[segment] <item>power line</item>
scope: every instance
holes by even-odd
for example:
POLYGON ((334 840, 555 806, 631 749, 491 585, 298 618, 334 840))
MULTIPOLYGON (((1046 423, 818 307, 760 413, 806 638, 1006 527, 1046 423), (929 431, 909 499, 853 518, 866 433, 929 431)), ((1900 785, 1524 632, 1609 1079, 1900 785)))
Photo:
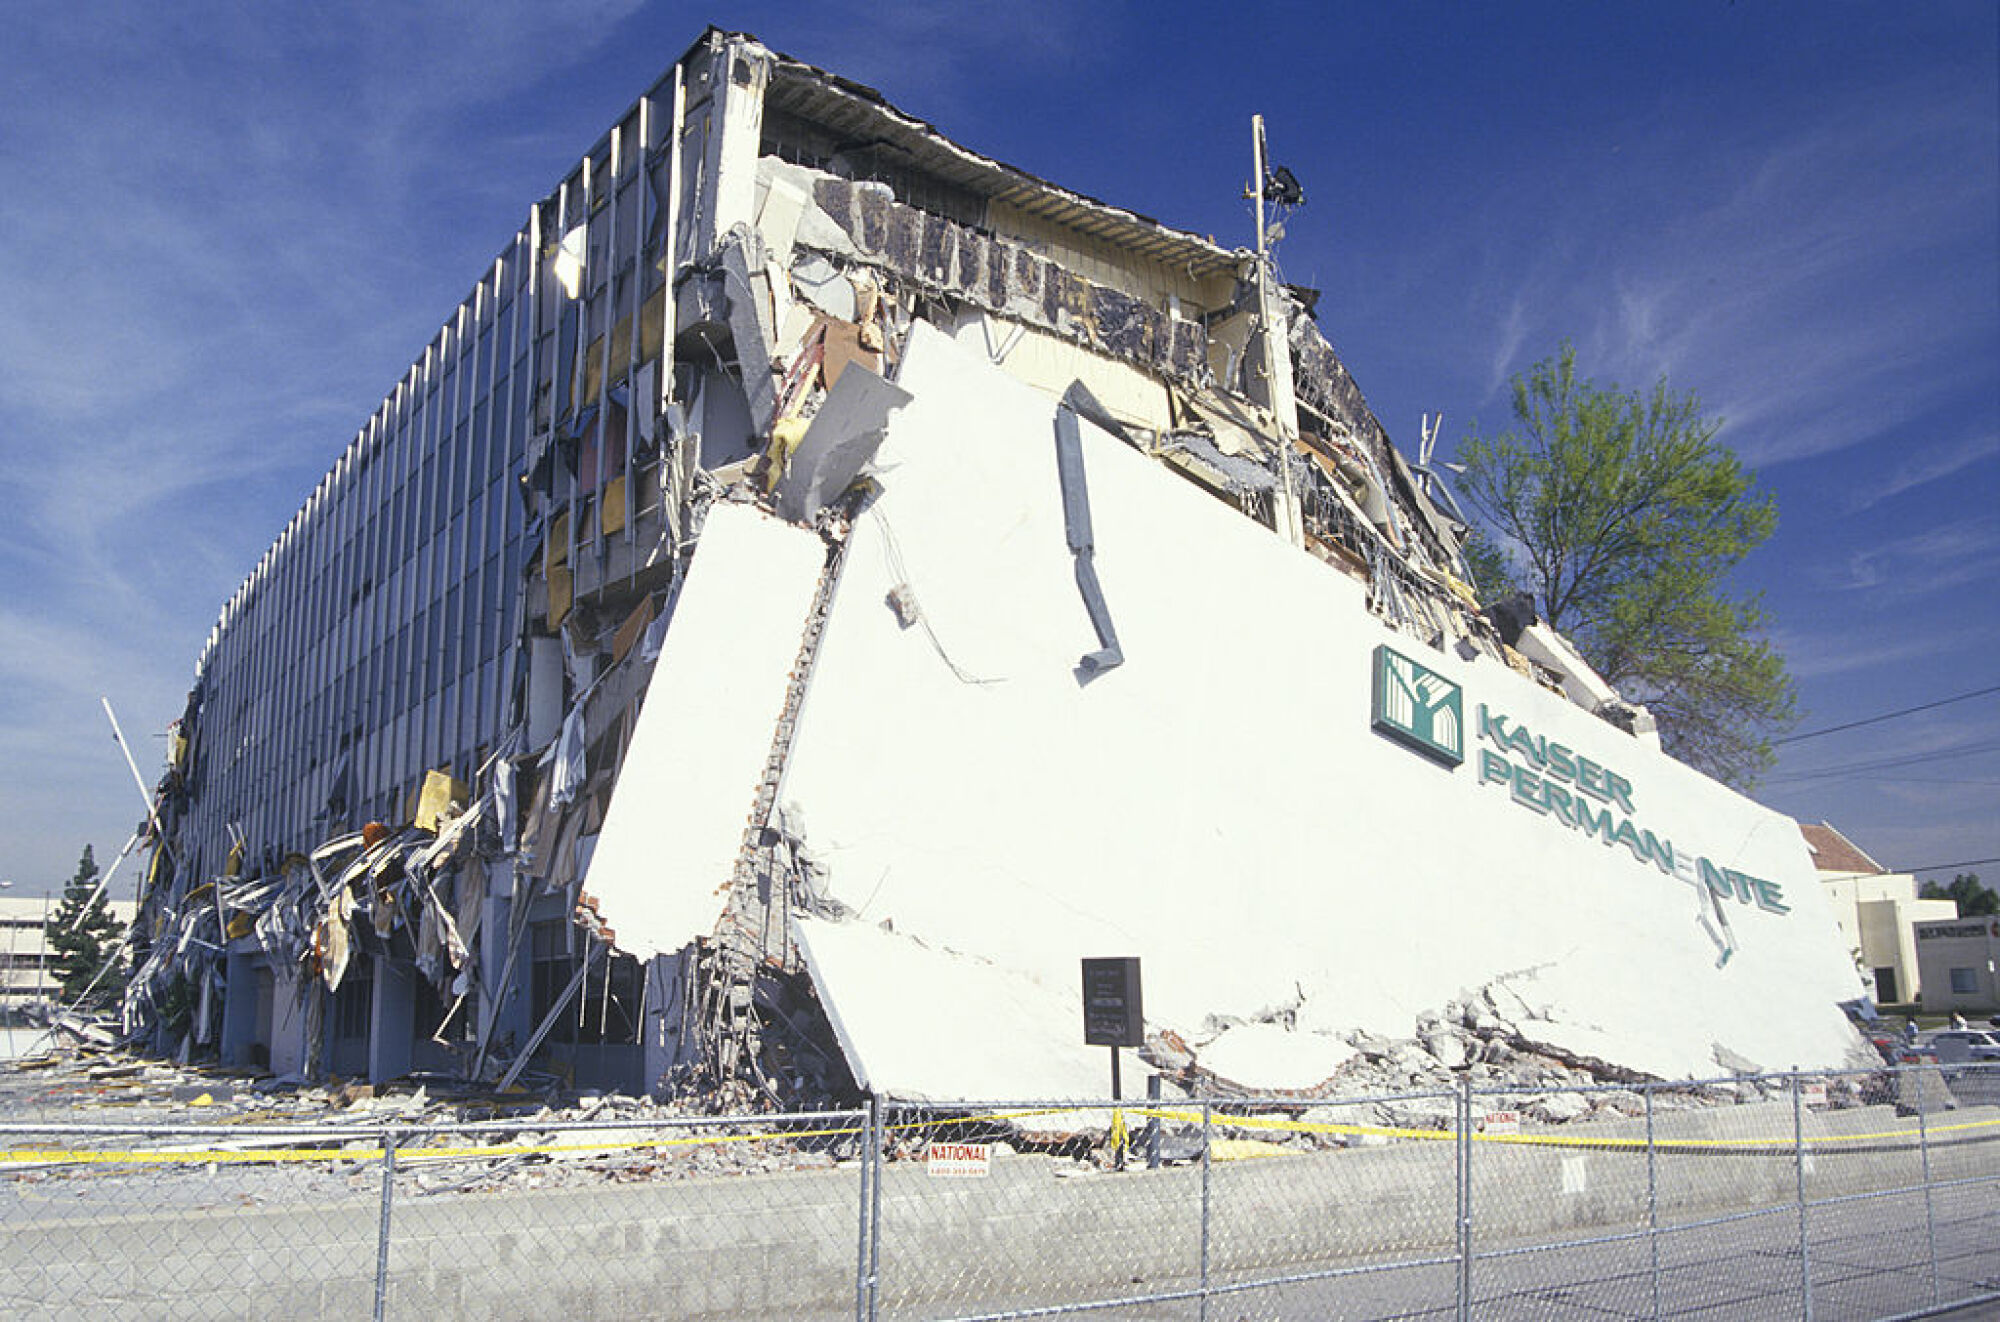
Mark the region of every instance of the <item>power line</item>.
POLYGON ((1844 778, 1931 762, 1989 753, 2000 749, 2000 741, 1986 741, 1932 752, 1869 760, 1846 764, 1811 772, 1800 772, 1770 777, 1766 782, 1771 785, 1844 778))
POLYGON ((1951 785, 1972 785, 2000 787, 2000 780, 1976 778, 1948 778, 1903 776, 1899 777, 1884 777, 1874 777, 1874 784, 1928 784, 1951 785))
POLYGON ((1956 695, 1920 705, 1773 741, 1773 746, 1798 742, 1828 734, 1845 731, 1926 711, 1972 698, 2000 692, 2000 684, 1956 695))
POLYGON ((1921 866, 1902 869, 1906 873, 1914 873, 1928 871, 1937 871, 2000 863, 2000 857, 1994 857, 1953 863, 1921 866))

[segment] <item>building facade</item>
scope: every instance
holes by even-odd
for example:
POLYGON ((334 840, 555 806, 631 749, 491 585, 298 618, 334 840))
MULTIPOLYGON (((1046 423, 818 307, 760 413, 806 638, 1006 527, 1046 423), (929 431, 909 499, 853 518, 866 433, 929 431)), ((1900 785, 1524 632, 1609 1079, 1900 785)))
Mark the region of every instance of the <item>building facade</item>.
POLYGON ((2000 1008, 2000 919, 1990 915, 1917 922, 1913 930, 1924 983, 1923 1006, 1928 1011, 1990 1011, 2000 1008))
MULTIPOLYGON (((22 897, 0 897, 0 1012, 20 1010, 30 1005, 60 1001, 60 989, 53 972, 54 952, 47 941, 48 925, 61 903, 60 896, 22 897)), ((128 901, 109 901, 109 910, 122 927, 133 919, 133 904, 128 901)))
POLYGON ((1877 1004, 1915 1004, 1923 999, 1922 971, 1914 928, 1918 922, 1955 917, 1958 909, 1953 901, 1920 898, 1918 881, 1913 875, 1889 872, 1828 823, 1799 824, 1839 926, 1877 1004))
MULTIPOLYGON (((1068 936, 962 924, 1032 872, 1076 914, 1124 909, 1106 878, 1146 874, 1211 905, 1218 870, 1313 896, 1337 856, 1375 858, 1373 888, 1480 874, 1465 842, 1412 830, 1408 863, 1358 824, 1386 786, 1444 795, 1522 843, 1477 902, 1499 904, 1498 938, 1373 1005, 1384 1016, 1416 1010, 1450 977, 1497 979, 1560 936, 1509 895, 1505 877, 1616 864, 1638 907, 1573 912, 1601 932, 1673 923, 1672 965, 1773 979, 1828 1058, 1843 1048, 1825 952, 1834 931, 1782 820, 1663 757, 1651 727, 1545 625, 1475 606, 1450 496, 1398 453, 1295 291, 1260 252, 1222 247, 979 156, 846 80, 711 29, 559 181, 364 425, 226 606, 201 655, 162 785, 127 1017, 158 1040, 283 1073, 394 1076, 425 1068, 476 1078, 823 1097, 918 1086, 884 1065, 896 1007, 965 1016, 990 993, 1016 998, 1025 1024, 1071 1001, 1068 936), (1675 849, 1633 796, 1673 814, 1738 823, 1746 843, 1725 858, 1675 849), (1188 871, 1214 844, 1141 856, 1203 814, 1248 852, 1188 871), (1015 855, 1027 829, 1088 808, 1076 846, 1047 859, 1015 855), (1002 818, 1010 794, 1066 783, 1043 764, 1059 750, 1097 776, 1002 818), (908 958, 937 991, 877 1001, 870 978, 908 958), (1374 666, 1374 725, 1314 705, 1367 692, 1374 666), (873 952, 867 942, 929 921, 940 936, 873 952), (1055 666, 1077 626, 1096 644, 1055 666)), ((1162 1028, 1280 1000, 1261 987, 1185 984, 1162 1028)), ((1327 1006, 1340 1002, 1347 935, 1296 955, 1327 1006)), ((1183 922, 1150 952, 1157 969, 1210 964, 1173 944, 1203 925, 1183 922)), ((1687 1045, 1632 1039, 1648 1067, 1686 1072, 1687 1045)), ((1022 1065, 1067 1057, 1053 1027, 1022 1065)))

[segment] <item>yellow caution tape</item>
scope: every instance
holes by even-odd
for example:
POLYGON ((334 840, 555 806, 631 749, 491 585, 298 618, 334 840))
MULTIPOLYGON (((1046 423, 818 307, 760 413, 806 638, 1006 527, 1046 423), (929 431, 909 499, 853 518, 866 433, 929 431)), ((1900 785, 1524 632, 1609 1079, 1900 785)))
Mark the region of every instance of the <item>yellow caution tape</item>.
MULTIPOLYGON (((385 1147, 361 1148, 287 1148, 223 1150, 18 1148, 0 1150, 0 1171, 10 1166, 62 1164, 93 1165, 138 1164, 172 1165, 379 1161, 386 1157, 385 1147)), ((673 1148, 863 1134, 865 1125, 850 1124, 812 1129, 775 1128, 748 1133, 547 1144, 397 1147, 397 1159, 410 1162, 673 1148)), ((1881 1141, 1907 1141, 1930 1136, 2000 1128, 2000 1119, 1853 1134, 1758 1138, 1654 1138, 1654 1148, 1765 1149, 1792 1147, 1796 1140, 1814 1146, 1881 1141)), ((1456 1140, 1455 1131, 1306 1121, 1210 1113, 1209 1123, 1225 1127, 1438 1141, 1456 1140)), ((1472 1141, 1522 1146, 1645 1151, 1645 1139, 1543 1134, 1474 1134, 1472 1141)), ((1048 1108, 928 1119, 884 1126, 884 1132, 926 1130, 1073 1113, 1074 1108, 1048 1108)), ((1214 1139, 1210 1151, 1218 1159, 1280 1154, 1259 1140, 1214 1139)), ((1201 1112, 1130 1107, 1132 1115, 1172 1122, 1201 1123, 1201 1112)), ((1134 1142, 1121 1110, 1113 1112, 1110 1139, 1115 1146, 1134 1142)))
MULTIPOLYGON (((384 1159, 386 1148, 379 1146, 367 1148, 315 1148, 236 1150, 136 1149, 52 1149, 24 1148, 0 1150, 0 1166, 26 1164, 183 1164, 327 1161, 371 1161, 384 1159)), ((396 1147, 397 1159, 411 1161, 459 1158, 497 1158, 524 1155, 635 1150, 841 1135, 862 1133, 859 1125, 811 1130, 776 1130, 758 1133, 557 1144, 505 1144, 462 1146, 396 1147)))
MULTIPOLYGON (((1235 1128, 1264 1128, 1277 1130, 1442 1141, 1457 1138, 1454 1130, 1421 1129, 1317 1122, 1250 1116, 1222 1116, 1211 1112, 1210 1123, 1235 1128)), ((1535 1134, 1474 1134, 1472 1141, 1515 1145, 1615 1149, 1644 1151, 1649 1144, 1643 1139, 1535 1134)), ((1813 1146, 1883 1140, 1912 1140, 1921 1136, 2000 1127, 2000 1120, 1983 1120, 1954 1124, 1855 1134, 1806 1136, 1802 1141, 1813 1146)), ((1792 1137, 1716 1139, 1656 1137, 1651 1146, 1679 1148, 1726 1148, 1791 1147, 1795 1141, 1792 1137)), ((1200 1112, 1137 1110, 1137 1114, 1180 1122, 1201 1123, 1200 1112)))

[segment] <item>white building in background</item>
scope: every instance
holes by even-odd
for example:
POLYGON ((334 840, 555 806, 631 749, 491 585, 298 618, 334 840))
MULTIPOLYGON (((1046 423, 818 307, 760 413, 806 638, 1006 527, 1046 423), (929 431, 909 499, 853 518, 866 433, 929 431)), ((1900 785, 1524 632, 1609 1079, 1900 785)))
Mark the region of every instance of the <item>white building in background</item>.
POLYGON ((2000 916, 1987 915, 1916 923, 1914 935, 1924 984, 1923 1007, 1932 1012, 1962 1010, 1989 1011, 2000 1008, 2000 916))
POLYGON ((1890 872, 1828 823, 1799 824, 1833 913, 1863 978, 1878 1004, 1914 1004, 1924 997, 1925 987, 1913 925, 1922 921, 1957 917, 1957 907, 1954 901, 1919 898, 1919 881, 1911 874, 1890 872))
MULTIPOLYGON (((59 992, 52 970, 53 953, 46 942, 47 924, 60 905, 60 896, 8 897, 0 897, 0 1010, 14 1010, 33 1003, 57 1000, 59 992)), ((110 901, 109 908, 121 926, 130 924, 136 908, 132 901, 110 901)))

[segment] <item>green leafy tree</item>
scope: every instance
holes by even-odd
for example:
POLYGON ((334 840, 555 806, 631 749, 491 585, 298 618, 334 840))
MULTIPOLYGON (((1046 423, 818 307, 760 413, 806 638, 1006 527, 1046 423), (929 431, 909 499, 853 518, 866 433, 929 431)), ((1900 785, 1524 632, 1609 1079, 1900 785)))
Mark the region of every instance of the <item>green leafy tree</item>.
POLYGON ((1928 899, 1947 899, 1956 902, 1960 917, 2000 915, 2000 894, 1982 884, 1977 873, 1955 874, 1953 881, 1947 886, 1925 881, 1920 889, 1920 897, 1928 899))
POLYGON ((1577 378, 1575 348, 1565 341, 1559 353, 1512 379, 1513 426, 1496 436, 1471 435, 1461 446, 1459 491, 1484 521, 1492 560, 1476 569, 1486 591, 1525 590, 1533 594, 1541 617, 1575 644, 1593 667, 1628 699, 1652 709, 1666 751, 1725 782, 1748 789, 1774 760, 1772 740, 1796 719, 1795 689, 1781 658, 1761 635, 1767 619, 1758 599, 1732 597, 1724 587, 1728 573, 1776 529, 1776 502, 1715 438, 1721 423, 1704 415, 1694 394, 1671 393, 1663 379, 1645 396, 1577 378))
POLYGON ((89 987, 91 1005, 109 1003, 121 992, 124 980, 121 971, 113 967, 99 980, 98 974, 118 956, 120 925, 96 885, 97 870, 91 846, 85 845, 75 874, 65 885, 61 901, 48 926, 46 940, 52 956, 51 968, 64 1003, 74 1003, 89 987))
POLYGON ((1473 526, 1464 542, 1462 549, 1471 577, 1471 587, 1481 603, 1490 604, 1516 591, 1506 555, 1484 528, 1473 526))

